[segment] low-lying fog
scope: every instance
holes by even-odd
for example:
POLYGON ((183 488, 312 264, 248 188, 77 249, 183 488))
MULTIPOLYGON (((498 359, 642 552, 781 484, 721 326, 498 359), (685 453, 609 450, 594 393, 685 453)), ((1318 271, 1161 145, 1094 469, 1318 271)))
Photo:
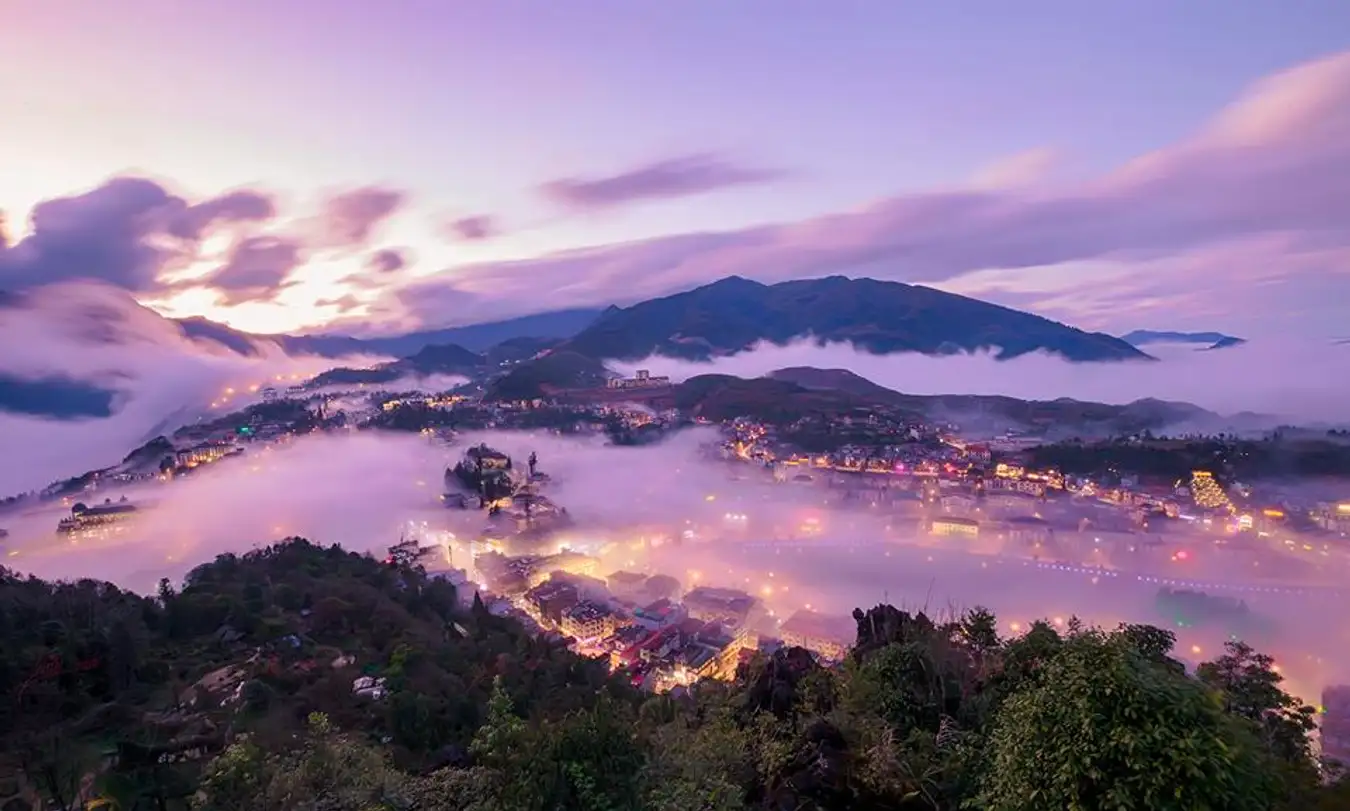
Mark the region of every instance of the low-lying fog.
POLYGON ((767 344, 705 364, 654 357, 632 363, 610 364, 628 375, 641 368, 679 381, 698 374, 719 373, 754 378, 785 367, 803 366, 846 369, 893 390, 911 394, 984 394, 1043 400, 1065 397, 1087 401, 1122 404, 1144 398, 1190 402, 1225 416, 1246 411, 1279 416, 1295 422, 1318 421, 1339 424, 1350 422, 1350 345, 1306 340, 1261 340, 1216 350, 1199 349, 1194 345, 1149 345, 1143 349, 1158 358, 1158 362, 1073 363, 1056 356, 1038 353, 1000 362, 988 354, 935 357, 916 354, 873 355, 844 344, 819 345, 806 339, 783 346, 767 344))
MULTIPOLYGON (((175 579, 221 552, 242 552, 291 534, 382 555, 410 520, 472 539, 486 526, 483 512, 447 509, 439 503, 443 472, 471 444, 481 440, 509 453, 521 465, 533 450, 551 481, 543 491, 576 520, 558 541, 602 556, 602 574, 625 569, 673 575, 687 588, 700 584, 737 587, 762 598, 779 618, 805 607, 840 614, 885 601, 940 613, 980 604, 996 609, 1008 634, 1039 617, 1066 622, 1071 616, 1106 625, 1130 621, 1168 624, 1154 604, 1159 583, 1143 579, 1133 571, 1112 575, 1048 563, 984 554, 977 543, 923 536, 913 515, 892 507, 842 502, 839 492, 819 484, 774 484, 756 468, 709 460, 699 450, 714 434, 694 429, 653 447, 622 448, 542 434, 517 433, 465 436, 450 449, 416 436, 364 432, 301 438, 286 446, 251 451, 169 482, 91 494, 87 502, 124 494, 147 510, 114 539, 70 541, 53 533, 64 509, 54 506, 2 519, 9 530, 7 566, 48 578, 98 577, 138 590, 151 590, 160 577, 175 579)), ((1152 575, 1215 583, 1211 593, 1240 596, 1270 625, 1255 642, 1277 656, 1301 694, 1314 699, 1321 684, 1347 677, 1345 598, 1340 590, 1302 587, 1287 575, 1275 587, 1236 564, 1200 554, 1182 567, 1159 557, 1152 575)), ((1218 632, 1179 628, 1178 654, 1194 661, 1212 656, 1224 641, 1218 632)), ((1324 586, 1329 576, 1307 577, 1305 585, 1324 586)))
MULTIPOLYGON (((60 379, 90 384, 115 392, 111 417, 57 420, 0 411, 0 447, 6 456, 0 468, 0 497, 41 488, 57 480, 115 464, 131 450, 159 434, 168 433, 198 417, 235 411, 260 400, 263 387, 286 389, 335 366, 366 367, 389 358, 363 357, 332 359, 288 355, 270 341, 255 342, 253 356, 244 356, 209 341, 190 341, 174 323, 133 301, 124 291, 89 281, 45 286, 29 292, 15 305, 0 307, 0 372, 23 380, 60 379)), ((442 375, 423 379, 404 379, 379 386, 388 391, 443 391, 465 382, 465 378, 442 375)), ((351 391, 350 385, 331 390, 351 391)))

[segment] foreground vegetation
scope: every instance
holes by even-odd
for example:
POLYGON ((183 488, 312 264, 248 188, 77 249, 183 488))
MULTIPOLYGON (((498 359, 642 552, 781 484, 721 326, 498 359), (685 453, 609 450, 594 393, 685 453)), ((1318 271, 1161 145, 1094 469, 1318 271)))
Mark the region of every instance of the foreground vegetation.
POLYGON ((128 809, 209 809, 222 811, 470 809, 474 811, 818 809, 1289 809, 1350 808, 1350 794, 1340 782, 1323 785, 1309 745, 1314 713, 1283 692, 1270 661, 1238 642, 1191 677, 1170 655, 1173 637, 1163 629, 1127 625, 1111 632, 1074 625, 1064 634, 1042 623, 1016 639, 1000 639, 994 615, 980 609, 943 624, 885 606, 858 612, 858 644, 841 668, 823 670, 800 648, 751 661, 735 684, 702 684, 689 696, 640 696, 588 660, 528 636, 513 622, 492 616, 476 600, 464 608, 451 587, 418 571, 295 539, 242 557, 224 556, 191 572, 180 591, 164 581, 156 597, 141 597, 93 580, 54 584, 3 573, 0 594, 0 809, 52 800, 68 808, 100 796, 128 809), (352 682, 363 675, 380 680, 382 695, 356 695, 352 682))

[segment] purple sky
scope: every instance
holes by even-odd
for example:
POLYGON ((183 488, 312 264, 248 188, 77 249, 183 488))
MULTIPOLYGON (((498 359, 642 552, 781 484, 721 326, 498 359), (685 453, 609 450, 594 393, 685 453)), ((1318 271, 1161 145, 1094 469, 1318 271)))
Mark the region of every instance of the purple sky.
POLYGON ((0 97, 6 100, 0 191, 9 248, 0 254, 0 290, 80 277, 106 278, 170 315, 202 314, 261 332, 341 324, 364 329, 459 323, 571 305, 625 302, 694 285, 734 272, 770 280, 837 273, 928 283, 1104 330, 1213 328, 1248 335, 1298 332, 1316 338, 1350 333, 1350 55, 1350 4, 1342 2, 995 2, 919 3, 688 0, 678 3, 408 0, 387 5, 349 0, 188 4, 166 0, 65 4, 17 0, 0 29, 0 97), (105 184, 123 174, 156 181, 105 184))

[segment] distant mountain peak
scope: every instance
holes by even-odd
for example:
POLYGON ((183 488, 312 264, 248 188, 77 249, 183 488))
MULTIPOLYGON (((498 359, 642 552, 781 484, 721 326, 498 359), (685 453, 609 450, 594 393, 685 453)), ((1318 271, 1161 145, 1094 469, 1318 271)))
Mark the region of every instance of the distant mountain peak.
POLYGON ((770 285, 734 276, 682 292, 612 310, 563 344, 573 351, 599 359, 639 360, 654 354, 701 361, 746 350, 764 342, 780 345, 809 338, 821 343, 845 343, 874 354, 912 352, 933 355, 991 351, 1001 360, 1039 351, 1056 354, 1073 361, 1150 359, 1145 353, 1113 336, 1087 332, 1035 315, 922 286, 836 275, 824 278, 785 281, 770 285))
POLYGON ((1244 344, 1247 340, 1215 331, 1195 332, 1136 330, 1120 337, 1123 341, 1137 347, 1153 344, 1169 343, 1204 344, 1203 349, 1219 349, 1244 344))

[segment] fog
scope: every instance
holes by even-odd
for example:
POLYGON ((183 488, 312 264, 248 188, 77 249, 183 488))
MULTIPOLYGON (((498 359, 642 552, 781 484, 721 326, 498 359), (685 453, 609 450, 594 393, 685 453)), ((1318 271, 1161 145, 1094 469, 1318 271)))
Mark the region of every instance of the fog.
MULTIPOLYGON (((0 443, 6 462, 0 469, 0 497, 39 488, 56 480, 115 463, 136 446, 211 411, 212 406, 232 410, 258 398, 258 390, 266 386, 286 387, 340 363, 329 359, 288 356, 270 342, 256 344, 256 357, 243 356, 213 342, 195 342, 185 337, 174 323, 134 302, 124 291, 90 282, 52 284, 28 292, 16 305, 0 308, 0 372, 30 381, 54 376, 114 391, 111 417, 60 420, 0 412, 0 443)), ((340 362, 360 367, 371 362, 370 358, 348 358, 340 362)))
POLYGON ((641 367, 679 381, 698 374, 716 373, 755 378, 781 368, 799 366, 846 369, 893 390, 911 394, 984 394, 1043 400, 1065 397, 1087 401, 1122 404, 1144 398, 1189 402, 1226 416, 1244 411, 1272 415, 1296 422, 1350 423, 1350 344, 1292 340, 1255 341, 1218 350, 1199 350, 1193 345, 1151 345, 1145 348, 1158 362, 1073 363, 1042 352, 1000 362, 988 353, 937 357, 914 354, 873 355, 846 344, 819 345, 807 339, 784 346, 764 345, 703 364, 655 356, 635 363, 611 363, 615 369, 629 375, 641 367))
MULTIPOLYGON (((439 502, 443 470, 479 440, 511 454, 519 466, 532 450, 551 479, 543 493, 568 510, 574 525, 541 542, 540 552, 565 546, 601 557, 601 575, 622 569, 673 575, 684 585, 734 586, 757 596, 780 618, 805 607, 840 615, 884 601, 943 615, 979 604, 998 611, 1004 633, 1015 634, 1037 617, 1065 624, 1071 616, 1109 626, 1124 621, 1166 623, 1154 605, 1160 579, 1172 579, 1216 593, 1241 597, 1272 626, 1254 641, 1280 660, 1296 689, 1312 698, 1323 683, 1350 675, 1350 646, 1342 623, 1347 601, 1341 590, 1324 588, 1340 569, 1264 580, 1253 578, 1244 561, 1200 552, 1183 567, 1163 554, 1114 573, 999 553, 981 541, 934 538, 920 532, 917 513, 902 506, 844 501, 840 490, 822 484, 774 483, 758 468, 710 459, 703 447, 716 436, 709 428, 679 433, 663 444, 633 448, 530 432, 464 435, 448 448, 420 436, 367 432, 303 437, 281 445, 257 448, 168 482, 89 494, 86 502, 124 494, 145 507, 144 514, 112 538, 69 540, 52 532, 65 508, 54 505, 4 518, 10 532, 6 565, 47 578, 99 577, 144 592, 164 576, 174 580, 222 552, 243 552, 291 534, 382 555, 410 522, 453 533, 462 541, 478 537, 487 523, 483 511, 448 509, 439 502)), ((1177 629, 1179 656, 1194 660, 1215 655, 1224 640, 1221 631, 1177 629)), ((453 565, 471 566, 465 546, 452 549, 453 565)))

